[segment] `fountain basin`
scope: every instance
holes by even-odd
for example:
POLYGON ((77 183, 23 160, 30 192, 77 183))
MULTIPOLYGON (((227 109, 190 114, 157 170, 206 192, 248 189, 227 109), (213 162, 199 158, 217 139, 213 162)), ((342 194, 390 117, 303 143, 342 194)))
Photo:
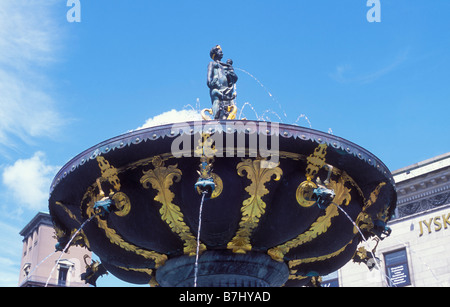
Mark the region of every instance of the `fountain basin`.
POLYGON ((95 215, 94 206, 103 196, 111 195, 118 209, 105 217, 97 216, 82 230, 76 243, 87 247, 97 254, 108 271, 129 283, 155 283, 164 286, 186 286, 192 281, 189 268, 194 262, 196 253, 198 220, 201 195, 193 188, 199 177, 197 172, 201 157, 209 152, 216 188, 212 198, 206 201, 203 207, 199 264, 199 285, 218 285, 220 280, 237 280, 236 285, 298 286, 308 283, 313 276, 325 275, 335 271, 352 259, 362 238, 357 229, 337 207, 344 209, 368 238, 382 234, 382 227, 390 218, 395 209, 396 195, 393 179, 387 167, 374 155, 350 141, 312 129, 283 124, 252 121, 203 121, 159 126, 131 132, 103 142, 81 153, 63 167, 53 181, 50 192, 49 207, 59 237, 69 236, 88 218, 95 215), (332 202, 328 207, 319 207, 311 196, 312 187, 322 184, 336 192, 332 202), (250 268, 258 264, 271 273, 262 278, 250 268), (243 261, 248 263, 248 274, 236 279, 237 271, 245 272, 241 269, 243 261), (171 274, 179 269, 186 274, 171 274), (229 267, 225 273, 220 267, 229 267))

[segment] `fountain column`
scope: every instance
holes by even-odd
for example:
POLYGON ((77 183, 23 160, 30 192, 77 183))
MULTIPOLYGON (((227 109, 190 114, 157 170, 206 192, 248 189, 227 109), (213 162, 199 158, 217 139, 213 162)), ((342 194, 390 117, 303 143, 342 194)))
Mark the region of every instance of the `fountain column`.
MULTIPOLYGON (((252 252, 244 254, 236 254, 226 251, 206 251, 199 257, 198 274, 198 280, 197 282, 199 287, 280 287, 288 280, 289 274, 288 266, 283 262, 274 261, 271 257, 264 253, 252 252)), ((192 287, 194 284, 194 267, 195 257, 185 256, 181 256, 167 261, 165 265, 157 270, 156 279, 161 286, 166 287, 192 287)))

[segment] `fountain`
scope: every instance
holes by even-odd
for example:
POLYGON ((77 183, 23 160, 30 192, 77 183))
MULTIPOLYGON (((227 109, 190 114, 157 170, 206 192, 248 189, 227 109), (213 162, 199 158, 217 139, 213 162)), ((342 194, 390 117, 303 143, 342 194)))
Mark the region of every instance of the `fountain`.
POLYGON ((387 224, 395 209, 396 195, 393 179, 389 170, 378 158, 356 144, 331 134, 295 125, 247 120, 236 120, 235 89, 236 76, 231 61, 221 63, 222 53, 219 45, 211 51, 208 79, 213 107, 202 112, 206 120, 164 125, 130 132, 105 141, 84 151, 66 164, 55 177, 50 190, 49 208, 59 240, 63 245, 76 235, 72 243, 87 247, 101 259, 102 272, 108 272, 129 283, 158 285, 163 287, 184 286, 253 286, 257 287, 299 286, 316 283, 318 277, 334 272, 351 260, 366 263, 369 267, 377 263, 373 253, 357 247, 361 241, 373 238, 383 239, 391 234, 387 224))

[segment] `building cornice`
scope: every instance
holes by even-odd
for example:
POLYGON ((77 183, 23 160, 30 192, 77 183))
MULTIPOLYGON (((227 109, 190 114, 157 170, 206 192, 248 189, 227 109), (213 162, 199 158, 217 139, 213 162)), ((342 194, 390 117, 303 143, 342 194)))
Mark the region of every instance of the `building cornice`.
POLYGON ((397 218, 401 218, 418 213, 422 212, 448 204, 450 197, 450 153, 435 157, 395 171, 392 174, 396 183, 397 197, 397 205, 396 214, 397 218))
POLYGON ((24 238, 28 237, 30 233, 31 233, 37 228, 41 225, 45 225, 48 226, 53 227, 53 225, 51 217, 48 213, 40 212, 20 231, 20 235, 24 237, 24 238))
POLYGON ((400 169, 392 172, 395 181, 397 185, 398 184, 404 181, 410 180, 420 176, 425 175, 429 173, 450 167, 450 152, 437 156, 433 158, 420 162, 414 164, 400 169))

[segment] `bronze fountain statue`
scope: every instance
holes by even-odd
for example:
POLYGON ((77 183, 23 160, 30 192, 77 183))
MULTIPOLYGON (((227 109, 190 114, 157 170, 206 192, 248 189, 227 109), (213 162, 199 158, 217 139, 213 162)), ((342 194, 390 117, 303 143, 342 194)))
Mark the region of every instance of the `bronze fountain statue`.
POLYGON ((207 85, 209 87, 212 105, 212 109, 205 109, 202 113, 203 119, 207 120, 209 119, 205 114, 206 111, 213 115, 213 119, 235 119, 237 111, 237 108, 235 103, 236 95, 236 83, 238 78, 233 69, 233 61, 229 58, 226 63, 222 63, 223 54, 221 46, 217 44, 210 52, 210 56, 213 61, 208 64, 207 85))

